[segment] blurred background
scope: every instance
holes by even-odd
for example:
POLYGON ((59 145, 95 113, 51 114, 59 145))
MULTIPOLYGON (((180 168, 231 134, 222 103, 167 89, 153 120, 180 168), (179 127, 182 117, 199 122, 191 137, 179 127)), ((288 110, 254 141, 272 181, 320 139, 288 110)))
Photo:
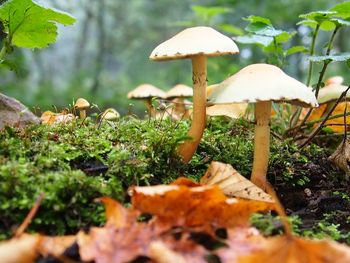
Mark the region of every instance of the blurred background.
MULTIPOLYGON (((310 28, 295 25, 300 19, 297 15, 314 11, 327 9, 342 1, 336 0, 315 0, 311 1, 299 0, 200 0, 183 0, 179 1, 167 0, 156 1, 152 0, 54 0, 37 2, 68 12, 77 18, 76 25, 67 27, 60 27, 57 43, 44 50, 24 50, 18 49, 8 57, 17 64, 16 72, 0 68, 0 92, 18 99, 38 113, 45 110, 52 110, 54 105, 59 109, 72 103, 73 99, 83 97, 96 104, 102 109, 113 107, 123 114, 129 111, 131 106, 134 113, 142 114, 145 109, 142 103, 131 101, 126 98, 126 93, 142 83, 150 83, 164 90, 168 90, 174 85, 180 83, 191 85, 191 66, 189 60, 180 60, 165 62, 153 62, 148 59, 150 53, 157 45, 188 26, 209 25, 231 37, 245 34, 244 27, 248 24, 242 18, 252 15, 257 15, 269 18, 276 28, 288 31, 293 30, 299 32, 289 44, 310 46, 310 28)), ((266 56, 257 46, 238 44, 241 51, 240 55, 210 58, 208 62, 208 83, 212 84, 223 80, 248 64, 266 61, 266 56)), ((299 53, 288 57, 284 70, 289 74, 305 82, 308 65, 305 54, 299 53)), ((342 28, 335 41, 335 50, 339 52, 350 52, 349 29, 342 28)), ((345 76, 345 83, 349 84, 349 70, 345 63, 334 63, 330 65, 326 77, 336 74, 345 76)), ((329 38, 329 32, 321 32, 315 54, 320 54, 329 38)), ((316 82, 319 66, 315 67, 312 83, 316 82)))

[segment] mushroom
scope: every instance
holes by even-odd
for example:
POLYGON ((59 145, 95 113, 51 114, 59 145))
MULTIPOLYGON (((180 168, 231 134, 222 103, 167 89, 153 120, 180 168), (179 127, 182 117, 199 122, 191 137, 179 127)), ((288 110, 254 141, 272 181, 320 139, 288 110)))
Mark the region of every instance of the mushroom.
POLYGON ((343 83, 344 79, 342 76, 334 76, 330 78, 325 81, 325 85, 328 86, 332 84, 339 84, 339 85, 343 83))
POLYGON ((182 31, 170 39, 157 46, 152 52, 150 56, 150 60, 161 61, 189 58, 192 60, 192 67, 193 73, 192 77, 193 81, 193 119, 191 127, 187 135, 193 140, 189 141, 186 141, 180 145, 178 151, 184 163, 187 163, 192 157, 197 148, 204 131, 206 119, 206 95, 207 73, 207 57, 214 56, 218 56, 231 54, 235 54, 239 52, 238 48, 234 42, 228 37, 209 27, 192 27, 182 31))
POLYGON ((166 93, 165 98, 167 99, 171 99, 174 104, 174 111, 175 115, 180 115, 180 117, 188 117, 188 110, 186 109, 185 98, 192 97, 193 95, 193 89, 190 87, 186 85, 182 84, 177 84, 179 85, 176 85, 166 93))
POLYGON ((275 66, 266 64, 253 64, 242 69, 237 73, 219 84, 217 88, 213 90, 210 96, 210 102, 220 104, 249 102, 250 103, 255 103, 255 118, 256 122, 255 126, 254 145, 254 158, 251 179, 253 183, 266 190, 266 176, 269 156, 270 136, 270 127, 269 125, 272 101, 277 102, 287 102, 305 107, 315 107, 318 105, 314 93, 302 83, 285 74, 282 70, 275 66))
POLYGON ((130 99, 135 99, 144 100, 146 104, 147 109, 151 117, 155 115, 155 111, 152 105, 152 99, 155 98, 164 98, 165 96, 165 92, 154 86, 150 84, 141 84, 133 90, 128 93, 127 96, 130 99))
POLYGON ((86 99, 82 98, 78 98, 74 106, 75 108, 79 110, 80 116, 81 119, 85 119, 86 117, 86 111, 90 106, 89 102, 86 99))
MULTIPOLYGON (((336 101, 340 96, 347 88, 348 87, 337 83, 333 83, 329 85, 328 85, 321 89, 320 89, 317 100, 319 104, 330 103, 328 102, 336 101)), ((350 92, 348 93, 347 93, 344 99, 346 98, 349 99, 350 97, 350 92)))
POLYGON ((107 108, 109 109, 106 109, 103 113, 101 117, 102 120, 113 121, 117 120, 120 116, 120 115, 116 110, 112 108, 107 108))

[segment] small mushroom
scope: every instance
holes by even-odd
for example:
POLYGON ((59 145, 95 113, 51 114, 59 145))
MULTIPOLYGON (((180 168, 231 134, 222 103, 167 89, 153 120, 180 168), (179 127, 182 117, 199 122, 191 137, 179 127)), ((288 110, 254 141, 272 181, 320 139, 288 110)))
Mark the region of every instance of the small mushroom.
MULTIPOLYGON (((320 105, 326 103, 333 102, 331 101, 336 101, 340 96, 347 88, 348 87, 337 83, 333 83, 329 85, 328 85, 321 89, 320 89, 317 100, 320 105)), ((350 92, 348 92, 344 98, 349 99, 350 97, 350 92)))
POLYGON ((328 86, 332 84, 339 84, 339 85, 343 83, 344 79, 342 76, 334 76, 330 78, 325 81, 325 85, 328 86))
POLYGON ((107 108, 109 109, 106 109, 103 113, 101 117, 102 120, 110 121, 114 121, 118 119, 120 116, 120 115, 116 110, 112 108, 107 108))
POLYGON ((77 100, 74 106, 74 107, 79 110, 80 115, 80 119, 85 119, 86 117, 86 111, 90 106, 89 102, 85 99, 84 98, 81 98, 77 99, 77 100))
POLYGON ((207 74, 207 57, 214 56, 218 56, 231 54, 235 54, 239 52, 237 45, 228 37, 209 27, 192 27, 182 31, 170 39, 157 46, 152 52, 150 56, 150 60, 161 61, 190 58, 192 61, 193 97, 193 119, 191 127, 187 135, 193 140, 187 141, 180 145, 178 151, 184 163, 186 163, 191 159, 197 148, 204 131, 206 119, 206 96, 207 74))
POLYGON ((146 104, 147 109, 150 115, 150 116, 154 116, 156 112, 152 105, 152 99, 155 98, 164 98, 165 96, 165 92, 154 86, 150 84, 141 84, 133 90, 128 93, 127 96, 129 99, 133 99, 144 100, 146 104))
POLYGON ((177 84, 171 89, 167 92, 166 93, 165 98, 168 99, 172 99, 172 101, 174 105, 174 114, 177 116, 183 117, 187 118, 189 116, 188 111, 186 108, 185 99, 193 96, 193 89, 190 87, 186 85, 182 84, 177 84))
POLYGON ((285 74, 282 70, 275 66, 266 64, 253 64, 244 68, 218 85, 212 92, 210 96, 210 102, 220 104, 249 102, 250 103, 255 103, 255 118, 256 122, 255 126, 254 145, 254 158, 251 179, 253 183, 266 190, 266 175, 268 166, 270 141, 270 125, 271 105, 272 101, 277 102, 287 102, 305 107, 314 107, 318 106, 314 93, 302 83, 285 74))

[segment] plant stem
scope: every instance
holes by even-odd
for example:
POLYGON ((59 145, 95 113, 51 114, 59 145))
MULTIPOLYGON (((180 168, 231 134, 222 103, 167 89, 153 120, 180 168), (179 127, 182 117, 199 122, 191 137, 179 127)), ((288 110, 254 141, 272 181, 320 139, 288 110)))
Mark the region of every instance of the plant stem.
MULTIPOLYGON (((323 64, 322 70, 321 70, 317 85, 316 84, 315 95, 316 99, 317 99, 320 87, 325 73, 328 66, 331 62, 331 60, 325 60, 323 64)), ((336 27, 334 30, 330 39, 327 46, 326 55, 327 56, 330 54, 333 44, 336 34, 338 31, 340 27, 336 27)), ((300 125, 301 126, 303 126, 311 114, 313 110, 313 108, 311 108, 307 113, 300 125)), ((295 131, 295 135, 299 132, 299 128, 295 131)))
MULTIPOLYGON (((319 31, 320 26, 318 23, 313 34, 312 39, 309 55, 309 56, 313 56, 315 51, 316 41, 319 31)), ((302 107, 297 107, 297 108, 291 119, 290 123, 290 127, 294 127, 297 123, 300 117, 301 111, 302 111, 302 107)), ((308 78, 307 76, 306 86, 309 86, 310 84, 313 71, 313 62, 311 61, 309 61, 308 78)))
MULTIPOLYGON (((314 32, 312 39, 312 41, 309 55, 311 56, 314 55, 316 39, 319 31, 320 26, 318 23, 317 25, 314 32)), ((307 76, 306 86, 308 86, 310 85, 313 69, 313 63, 311 60, 309 63, 308 78, 307 76)))
POLYGON ((0 61, 2 61, 5 57, 7 53, 7 49, 5 43, 0 51, 0 61))

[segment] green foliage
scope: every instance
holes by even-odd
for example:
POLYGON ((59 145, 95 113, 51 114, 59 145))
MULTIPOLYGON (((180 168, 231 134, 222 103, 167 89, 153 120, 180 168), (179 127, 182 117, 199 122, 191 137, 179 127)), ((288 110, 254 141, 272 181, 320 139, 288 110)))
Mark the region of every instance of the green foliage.
POLYGON ((312 56, 308 58, 310 61, 315 62, 329 62, 333 61, 338 62, 342 62, 350 60, 350 52, 346 53, 344 53, 331 55, 317 56, 312 56))
POLYGON ((74 18, 67 14, 50 9, 45 8, 38 5, 31 0, 10 0, 0 7, 0 19, 4 27, 4 31, 8 34, 7 39, 7 43, 9 46, 13 45, 18 47, 29 48, 42 48, 46 47, 50 44, 55 42, 57 35, 57 27, 56 22, 65 25, 71 25, 75 22, 74 18))
POLYGON ((271 64, 275 64, 280 66, 283 64, 286 57, 295 53, 308 51, 306 50, 308 49, 302 46, 297 46, 284 50, 283 45, 291 39, 296 33, 295 31, 287 31, 276 29, 268 18, 266 18, 259 16, 249 16, 243 19, 249 22, 245 29, 249 34, 245 36, 239 36, 234 38, 237 42, 245 44, 255 44, 261 47, 264 52, 268 55, 267 62, 271 64))

